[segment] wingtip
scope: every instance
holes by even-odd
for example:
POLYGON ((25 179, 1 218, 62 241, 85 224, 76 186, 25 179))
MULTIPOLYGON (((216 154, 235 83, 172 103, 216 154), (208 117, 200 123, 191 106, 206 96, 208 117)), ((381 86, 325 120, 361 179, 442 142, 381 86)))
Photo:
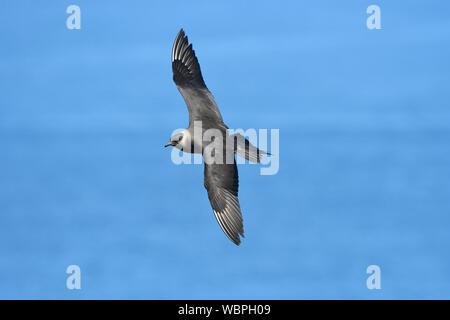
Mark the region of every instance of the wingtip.
POLYGON ((192 45, 189 41, 188 37, 185 33, 183 28, 181 28, 174 42, 172 49, 172 62, 173 78, 177 86, 184 84, 193 85, 199 87, 206 87, 201 72, 199 63, 192 45))
POLYGON ((177 48, 180 44, 181 43, 185 42, 184 41, 183 39, 186 39, 187 42, 187 36, 186 38, 185 33, 183 29, 184 28, 181 28, 177 35, 173 44, 172 51, 172 61, 173 63, 175 59, 175 55, 177 48))
POLYGON ((239 237, 239 235, 237 239, 233 239, 229 238, 236 246, 240 246, 241 242, 241 239, 239 237))
POLYGON ((240 246, 241 242, 241 240, 245 238, 244 233, 239 232, 239 236, 238 234, 237 238, 233 239, 232 240, 229 236, 229 238, 236 246, 240 246))

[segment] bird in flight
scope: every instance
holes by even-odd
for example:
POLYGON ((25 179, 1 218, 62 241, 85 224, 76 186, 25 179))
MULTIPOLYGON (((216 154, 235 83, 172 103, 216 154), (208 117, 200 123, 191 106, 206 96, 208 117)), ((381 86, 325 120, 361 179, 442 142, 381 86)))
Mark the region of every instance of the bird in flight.
POLYGON ((235 158, 235 153, 252 162, 259 163, 262 155, 270 154, 260 150, 249 142, 246 138, 239 134, 229 135, 228 128, 224 123, 221 114, 213 96, 206 86, 202 76, 199 63, 194 51, 182 28, 176 37, 172 50, 172 62, 173 80, 184 99, 189 113, 189 127, 180 133, 173 136, 165 146, 173 146, 185 152, 202 154, 204 159, 204 186, 207 191, 209 200, 217 221, 226 235, 234 244, 239 245, 241 241, 240 236, 244 237, 243 220, 238 195, 238 173, 235 158), (204 134, 209 128, 221 132, 223 139, 222 148, 215 148, 211 151, 214 142, 204 138, 204 134), (227 152, 231 149, 232 159, 225 159, 227 152), (195 132, 201 132, 198 136, 195 132), (229 141, 234 141, 230 145, 229 141))

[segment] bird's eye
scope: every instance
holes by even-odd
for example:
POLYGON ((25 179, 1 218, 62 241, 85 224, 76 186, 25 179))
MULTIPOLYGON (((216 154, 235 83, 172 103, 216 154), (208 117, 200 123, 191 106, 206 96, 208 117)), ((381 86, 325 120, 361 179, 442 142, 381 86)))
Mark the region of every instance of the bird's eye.
POLYGON ((180 136, 178 140, 178 142, 182 140, 183 136, 180 136))

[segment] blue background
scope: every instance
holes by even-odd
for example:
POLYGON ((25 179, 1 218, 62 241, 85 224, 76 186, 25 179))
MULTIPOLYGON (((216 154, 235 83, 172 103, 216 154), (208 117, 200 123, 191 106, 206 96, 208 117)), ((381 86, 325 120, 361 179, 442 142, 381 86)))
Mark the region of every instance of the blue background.
POLYGON ((449 216, 450 168, 449 129, 450 33, 449 4, 443 1, 293 1, 289 2, 171 1, 166 4, 147 1, 8 1, 0 2, 0 298, 78 299, 82 298, 193 299, 369 299, 450 298, 449 216), (206 83, 215 96, 229 128, 280 128, 280 173, 261 177, 259 165, 239 165, 241 205, 244 213, 246 238, 238 248, 225 237, 215 220, 203 186, 203 165, 177 166, 170 161, 170 150, 162 148, 174 129, 187 126, 189 114, 172 80, 170 56, 173 41, 180 27, 184 27, 199 57, 206 83), (73 263, 82 267, 82 290, 66 290, 66 268, 73 263), (81 30, 66 29, 66 7, 73 3, 81 7, 81 30), (366 289, 366 268, 373 263, 381 267, 381 290, 366 289), (380 5, 382 30, 368 30, 366 8, 372 4, 380 5))

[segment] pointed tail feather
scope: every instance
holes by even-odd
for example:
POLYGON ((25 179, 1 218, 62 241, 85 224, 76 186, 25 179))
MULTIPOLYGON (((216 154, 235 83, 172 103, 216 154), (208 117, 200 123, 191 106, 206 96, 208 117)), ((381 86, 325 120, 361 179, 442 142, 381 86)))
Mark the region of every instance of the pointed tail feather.
POLYGON ((234 142, 234 147, 235 153, 241 157, 246 159, 253 163, 260 163, 262 155, 270 155, 270 153, 263 151, 259 149, 248 141, 245 137, 237 133, 230 136, 234 142))

